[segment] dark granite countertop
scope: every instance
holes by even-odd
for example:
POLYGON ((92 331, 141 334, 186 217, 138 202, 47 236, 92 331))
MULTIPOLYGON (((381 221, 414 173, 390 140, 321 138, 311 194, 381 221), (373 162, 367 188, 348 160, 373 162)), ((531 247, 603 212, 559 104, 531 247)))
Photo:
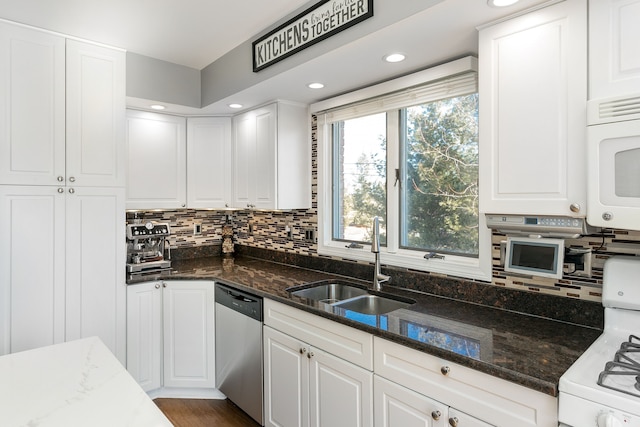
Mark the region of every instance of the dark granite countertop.
POLYGON ((172 273, 145 275, 127 279, 129 284, 158 280, 183 280, 216 279, 263 297, 272 299, 430 354, 527 387, 556 397, 560 377, 602 332, 598 329, 527 315, 390 286, 383 286, 383 292, 416 300, 414 305, 382 315, 364 315, 331 307, 322 303, 312 303, 308 300, 293 296, 285 289, 292 286, 329 279, 347 280, 370 287, 368 283, 335 275, 248 257, 225 258, 221 257, 207 257, 190 260, 174 261, 172 273))

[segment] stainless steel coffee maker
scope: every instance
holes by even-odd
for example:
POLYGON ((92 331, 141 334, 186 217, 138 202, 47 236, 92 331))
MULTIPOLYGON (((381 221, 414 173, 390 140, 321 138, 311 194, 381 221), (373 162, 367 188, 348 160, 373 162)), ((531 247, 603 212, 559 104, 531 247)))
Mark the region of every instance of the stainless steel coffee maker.
POLYGON ((161 223, 148 222, 144 223, 127 224, 127 273, 143 273, 167 270, 171 268, 171 261, 170 246, 168 240, 171 234, 170 225, 167 223, 161 223))

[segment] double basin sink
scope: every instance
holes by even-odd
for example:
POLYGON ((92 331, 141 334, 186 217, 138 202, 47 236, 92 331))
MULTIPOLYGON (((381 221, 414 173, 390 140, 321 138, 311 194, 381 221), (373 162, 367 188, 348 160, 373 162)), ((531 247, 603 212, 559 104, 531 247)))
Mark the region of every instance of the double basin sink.
POLYGON ((378 293, 359 286, 337 281, 325 281, 297 286, 286 289, 294 296, 299 297, 314 302, 326 304, 336 308, 353 311, 358 313, 372 315, 379 315, 388 313, 395 310, 408 307, 415 303, 415 301, 407 298, 402 298, 378 293))

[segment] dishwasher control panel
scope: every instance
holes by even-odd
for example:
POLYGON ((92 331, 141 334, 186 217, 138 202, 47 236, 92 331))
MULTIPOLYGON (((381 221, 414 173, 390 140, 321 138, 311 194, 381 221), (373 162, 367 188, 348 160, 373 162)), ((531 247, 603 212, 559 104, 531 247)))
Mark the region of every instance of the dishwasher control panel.
POLYGON ((226 285, 220 283, 216 283, 215 290, 215 302, 234 310, 258 321, 262 322, 263 318, 262 305, 262 298, 226 285))

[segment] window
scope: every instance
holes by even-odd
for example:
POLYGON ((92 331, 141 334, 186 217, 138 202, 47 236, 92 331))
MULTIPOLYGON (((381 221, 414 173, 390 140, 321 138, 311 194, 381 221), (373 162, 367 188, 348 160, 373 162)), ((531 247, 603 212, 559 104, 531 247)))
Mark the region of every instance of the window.
POLYGON ((465 277, 490 280, 491 264, 490 233, 478 208, 478 100, 476 74, 468 71, 441 78, 446 65, 433 69, 320 103, 331 108, 315 110, 318 120, 319 162, 319 253, 350 259, 373 261, 370 246, 373 217, 379 216, 381 224, 381 261, 385 264, 413 268, 465 277), (415 81, 421 77, 425 83, 416 86, 415 81))

